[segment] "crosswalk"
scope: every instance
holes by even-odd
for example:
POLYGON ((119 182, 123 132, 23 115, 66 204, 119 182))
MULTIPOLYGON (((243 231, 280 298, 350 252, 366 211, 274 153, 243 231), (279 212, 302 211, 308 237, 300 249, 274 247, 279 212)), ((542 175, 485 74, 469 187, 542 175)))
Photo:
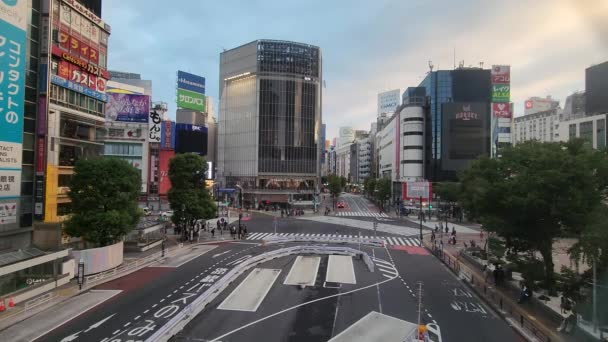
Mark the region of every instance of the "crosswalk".
MULTIPOLYGON (((252 233, 247 236, 246 240, 259 240, 275 238, 317 238, 315 239, 324 238, 358 238, 358 235, 329 234, 294 233, 252 233)), ((386 245, 405 246, 419 246, 420 244, 418 238, 406 237, 397 237, 377 236, 384 241, 386 245)), ((374 235, 363 236, 362 234, 361 238, 368 239, 374 238, 374 235)))
POLYGON ((371 217, 384 218, 388 218, 391 217, 386 214, 387 213, 367 212, 359 212, 347 211, 345 212, 336 212, 336 216, 341 216, 362 217, 371 217))

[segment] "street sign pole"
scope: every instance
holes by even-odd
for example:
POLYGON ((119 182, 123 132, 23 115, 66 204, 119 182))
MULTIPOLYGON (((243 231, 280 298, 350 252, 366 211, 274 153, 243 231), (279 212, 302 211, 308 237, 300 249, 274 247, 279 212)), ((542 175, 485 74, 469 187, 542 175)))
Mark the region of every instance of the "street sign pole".
POLYGON ((422 247, 423 235, 422 231, 423 219, 423 214, 424 216, 422 205, 422 196, 420 196, 420 215, 419 213, 420 219, 419 229, 420 231, 420 240, 419 242, 421 247, 422 247))

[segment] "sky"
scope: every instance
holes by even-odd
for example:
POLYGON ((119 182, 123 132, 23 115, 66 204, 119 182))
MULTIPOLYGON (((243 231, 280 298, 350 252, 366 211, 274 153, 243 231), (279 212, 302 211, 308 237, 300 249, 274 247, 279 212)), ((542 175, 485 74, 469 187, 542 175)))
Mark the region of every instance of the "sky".
POLYGON ((511 100, 515 103, 515 116, 523 115, 525 98, 550 95, 563 106, 566 96, 584 88, 585 68, 608 60, 608 0, 520 0, 498 1, 474 0, 380 0, 370 1, 326 0, 225 0, 221 1, 199 0, 103 0, 102 18, 111 26, 108 69, 138 73, 153 82, 153 101, 169 102, 169 116, 175 118, 175 87, 177 69, 204 76, 206 80, 206 94, 213 97, 216 118, 220 52, 257 39, 271 39, 295 41, 320 46, 323 59, 323 122, 327 124, 327 139, 337 136, 339 127, 350 126, 356 129, 368 129, 377 116, 377 94, 383 91, 417 86, 427 73, 430 60, 436 70, 449 70, 461 60, 467 66, 511 64, 511 100))

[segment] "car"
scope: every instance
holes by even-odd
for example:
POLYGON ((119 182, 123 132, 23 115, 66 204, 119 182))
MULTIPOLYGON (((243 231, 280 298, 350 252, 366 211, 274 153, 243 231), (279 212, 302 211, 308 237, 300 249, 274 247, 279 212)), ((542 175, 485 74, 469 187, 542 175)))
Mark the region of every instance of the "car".
POLYGON ((344 202, 338 202, 337 204, 337 208, 344 208, 345 206, 344 202))
POLYGON ((145 207, 141 209, 143 210, 145 216, 150 216, 152 213, 151 209, 149 207, 145 207))
POLYGON ((169 218, 173 216, 174 212, 171 210, 167 211, 165 211, 161 213, 161 217, 164 218, 169 218))

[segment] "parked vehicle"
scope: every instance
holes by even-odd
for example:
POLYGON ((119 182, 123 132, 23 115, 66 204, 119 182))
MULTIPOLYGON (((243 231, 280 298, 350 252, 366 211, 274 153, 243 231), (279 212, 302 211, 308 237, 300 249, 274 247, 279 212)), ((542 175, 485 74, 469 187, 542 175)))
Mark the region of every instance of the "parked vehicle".
POLYGON ((164 218, 169 218, 173 216, 174 212, 171 210, 167 211, 165 211, 161 213, 161 217, 164 218))

